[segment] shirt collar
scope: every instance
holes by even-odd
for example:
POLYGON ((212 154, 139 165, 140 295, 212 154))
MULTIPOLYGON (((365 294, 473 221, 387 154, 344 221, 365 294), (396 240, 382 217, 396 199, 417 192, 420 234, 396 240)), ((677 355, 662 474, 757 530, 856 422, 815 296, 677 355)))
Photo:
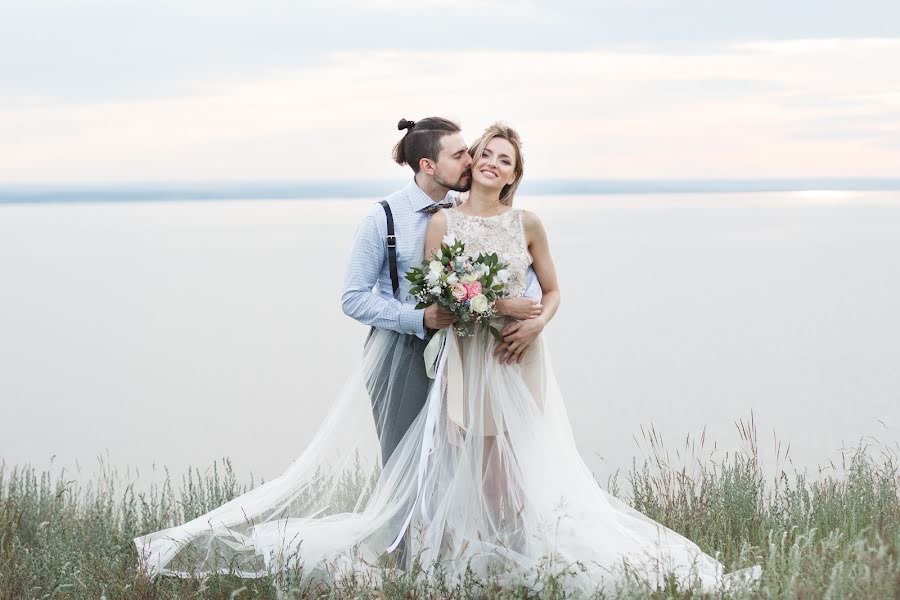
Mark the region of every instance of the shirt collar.
MULTIPOLYGON (((435 203, 425 192, 421 190, 413 179, 404 189, 412 210, 416 212, 428 207, 435 203)), ((450 190, 444 198, 437 202, 451 202, 454 206, 456 202, 455 195, 450 190)))

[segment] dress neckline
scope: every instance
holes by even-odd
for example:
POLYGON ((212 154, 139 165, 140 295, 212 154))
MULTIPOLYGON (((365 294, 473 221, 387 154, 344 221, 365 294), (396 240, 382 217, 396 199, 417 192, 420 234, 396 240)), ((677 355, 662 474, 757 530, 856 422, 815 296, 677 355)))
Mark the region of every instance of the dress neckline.
POLYGON ((454 207, 453 209, 449 209, 461 215, 467 217, 477 219, 492 219, 504 216, 516 210, 512 207, 496 215, 486 216, 470 215, 463 212, 458 209, 458 207, 454 207))

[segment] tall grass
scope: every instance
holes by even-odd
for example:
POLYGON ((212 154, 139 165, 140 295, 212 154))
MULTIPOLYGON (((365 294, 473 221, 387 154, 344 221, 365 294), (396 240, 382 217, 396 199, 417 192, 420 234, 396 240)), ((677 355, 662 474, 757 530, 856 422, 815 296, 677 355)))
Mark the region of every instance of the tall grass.
MULTIPOLYGON (((632 493, 632 506, 693 540, 708 553, 719 552, 721 561, 732 567, 746 566, 746 558, 754 556, 763 567, 763 579, 754 596, 766 598, 900 598, 900 569, 897 562, 900 545, 900 478, 896 451, 872 442, 842 453, 841 467, 820 468, 815 479, 800 471, 789 474, 784 468, 767 480, 760 466, 757 430, 752 418, 749 423, 736 423, 746 449, 717 461, 712 453, 704 455, 706 446, 703 434, 698 440, 688 437, 676 457, 666 450, 654 428, 642 431, 642 440, 648 447, 648 461, 634 467, 627 477, 632 493)), ((788 463, 787 451, 776 441, 777 457, 788 463)))
MULTIPOLYGON (((607 482, 607 488, 645 514, 694 540, 703 550, 716 555, 731 569, 761 563, 764 577, 755 589, 717 595, 725 597, 790 598, 900 598, 900 479, 896 452, 870 444, 845 453, 842 465, 814 474, 780 472, 766 475, 760 466, 756 426, 752 422, 736 424, 745 443, 744 450, 719 456, 702 435, 687 438, 681 447, 670 452, 652 427, 643 431, 639 443, 645 447, 645 460, 634 464, 621 483, 618 476, 607 482)), ((177 493, 170 477, 140 494, 114 469, 106 467, 88 484, 27 466, 8 466, 0 460, 0 600, 43 598, 229 599, 238 598, 566 598, 566 572, 542 571, 528 586, 508 587, 470 576, 456 581, 439 573, 420 578, 421 564, 405 572, 388 569, 328 583, 307 580, 301 570, 250 580, 227 576, 188 579, 148 578, 137 569, 133 538, 198 516, 253 487, 257 482, 239 483, 227 459, 202 472, 192 469, 181 478, 177 493)), ((653 590, 625 582, 618 591, 597 597, 646 598, 693 598, 701 594, 671 586, 653 590)))

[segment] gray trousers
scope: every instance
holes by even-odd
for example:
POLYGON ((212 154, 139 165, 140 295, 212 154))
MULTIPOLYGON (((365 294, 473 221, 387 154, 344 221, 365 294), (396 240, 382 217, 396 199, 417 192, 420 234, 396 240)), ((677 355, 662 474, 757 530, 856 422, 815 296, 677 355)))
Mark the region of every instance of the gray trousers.
MULTIPOLYGON (((429 391, 433 382, 426 374, 424 362, 424 350, 429 340, 391 331, 382 331, 382 335, 387 334, 392 336, 387 350, 380 356, 376 358, 377 363, 371 378, 365 382, 371 400, 376 429, 381 446, 382 464, 386 464, 403 437, 424 406, 429 391)), ((366 347, 376 329, 372 327, 365 343, 366 347)))

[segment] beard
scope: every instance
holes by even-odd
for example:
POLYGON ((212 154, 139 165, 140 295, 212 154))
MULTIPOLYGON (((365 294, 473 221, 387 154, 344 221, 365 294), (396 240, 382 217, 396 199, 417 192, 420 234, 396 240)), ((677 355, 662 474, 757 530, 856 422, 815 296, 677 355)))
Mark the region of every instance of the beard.
POLYGON ((435 174, 434 178, 434 182, 441 186, 453 191, 460 192, 466 192, 470 190, 472 182, 471 170, 467 170, 460 175, 459 179, 455 182, 449 182, 444 180, 442 176, 435 174))

